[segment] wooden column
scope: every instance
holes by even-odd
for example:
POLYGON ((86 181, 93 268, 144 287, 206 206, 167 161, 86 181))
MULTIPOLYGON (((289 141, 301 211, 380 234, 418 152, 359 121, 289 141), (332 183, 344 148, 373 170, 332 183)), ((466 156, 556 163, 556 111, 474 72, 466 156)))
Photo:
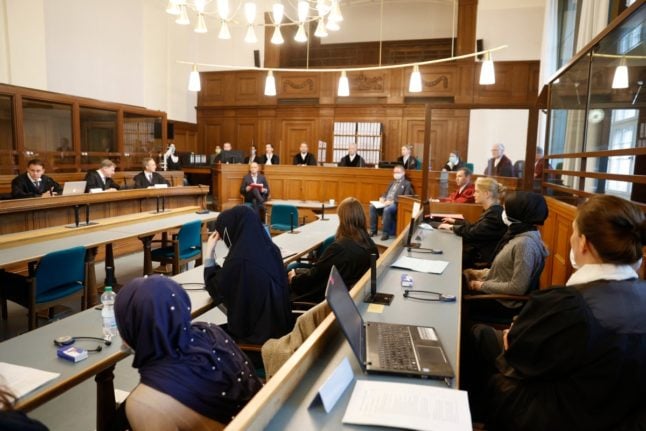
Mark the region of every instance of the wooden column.
POLYGON ((478 0, 459 0, 458 7, 457 39, 456 44, 456 55, 461 55, 473 53, 476 49, 477 8, 478 4, 478 0))

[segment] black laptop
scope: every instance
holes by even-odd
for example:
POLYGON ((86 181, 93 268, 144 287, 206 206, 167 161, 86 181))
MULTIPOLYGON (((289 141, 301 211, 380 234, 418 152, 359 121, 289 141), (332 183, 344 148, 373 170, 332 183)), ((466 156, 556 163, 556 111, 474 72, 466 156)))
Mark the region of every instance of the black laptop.
POLYGON ((364 371, 372 372, 411 375, 434 378, 453 378, 454 374, 434 328, 376 322, 364 322, 337 269, 333 266, 327 283, 326 299, 333 312, 364 371))

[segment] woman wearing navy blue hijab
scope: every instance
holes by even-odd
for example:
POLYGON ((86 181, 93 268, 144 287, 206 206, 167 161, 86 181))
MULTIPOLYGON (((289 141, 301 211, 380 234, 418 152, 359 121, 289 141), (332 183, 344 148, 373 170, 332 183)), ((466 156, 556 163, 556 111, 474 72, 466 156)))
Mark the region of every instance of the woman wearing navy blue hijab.
POLYGON ((218 429, 231 420, 262 386, 247 358, 224 331, 216 325, 203 322, 191 323, 191 304, 188 295, 174 280, 160 276, 137 278, 122 288, 116 298, 115 311, 118 328, 123 341, 134 350, 133 367, 138 368, 141 380, 126 401, 126 414, 133 430, 160 429, 186 430, 218 429))
POLYGON ((204 277, 207 290, 216 303, 222 303, 227 307, 228 332, 238 342, 261 344, 270 338, 279 338, 292 330, 293 324, 289 295, 289 286, 280 251, 267 234, 255 212, 247 206, 240 205, 222 212, 215 222, 215 232, 210 236, 205 250, 204 269, 204 277), (221 238, 229 250, 222 267, 215 262, 215 244, 221 238))

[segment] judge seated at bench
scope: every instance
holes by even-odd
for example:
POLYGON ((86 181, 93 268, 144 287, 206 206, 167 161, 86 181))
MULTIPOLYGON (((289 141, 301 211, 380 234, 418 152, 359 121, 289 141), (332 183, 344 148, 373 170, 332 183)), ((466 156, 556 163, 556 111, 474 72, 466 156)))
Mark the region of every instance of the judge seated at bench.
POLYGON ((153 158, 148 157, 143 159, 143 171, 139 173, 133 177, 134 184, 134 188, 151 188, 157 185, 164 185, 169 186, 170 184, 163 176, 156 172, 157 165, 153 158))
POLYGON ((99 170, 92 170, 87 172, 85 177, 86 185, 86 193, 93 191, 116 191, 120 189, 120 187, 112 178, 115 172, 116 164, 108 159, 104 159, 101 163, 99 170))
POLYGON ((308 144, 305 142, 301 142, 299 149, 299 153, 294 156, 293 161, 293 165, 304 166, 316 166, 317 162, 316 163, 316 158, 313 154, 308 151, 308 144))
POLYGON ((401 164, 406 170, 413 170, 417 169, 418 162, 416 158, 412 154, 412 145, 405 145, 401 147, 401 157, 397 158, 397 163, 401 164))
POLYGON ((27 171, 19 175, 12 180, 11 187, 11 197, 15 199, 37 197, 47 197, 62 193, 62 187, 50 177, 45 175, 44 162, 39 159, 33 159, 28 162, 27 171))
POLYGON ((338 166, 345 167, 363 167, 366 165, 365 161, 361 156, 357 154, 357 144, 351 143, 348 147, 348 154, 341 158, 340 162, 339 162, 338 166))
POLYGON ((253 208, 259 215, 260 219, 264 222, 265 216, 265 206, 264 204, 269 194, 269 186, 266 178, 263 174, 259 173, 259 164, 253 161, 250 165, 249 174, 244 176, 240 187, 240 192, 244 197, 244 202, 252 204, 253 208))
POLYGON ((273 145, 269 143, 265 145, 265 153, 262 157, 261 155, 258 164, 269 165, 276 165, 280 164, 279 157, 278 155, 274 154, 274 150, 273 145))
POLYGON ((386 241, 391 236, 395 235, 397 206, 399 195, 410 195, 414 194, 412 184, 404 177, 404 167, 401 165, 396 165, 393 169, 393 180, 389 185, 384 193, 379 199, 379 206, 375 203, 371 203, 370 208, 370 236, 377 236, 377 221, 379 213, 383 215, 383 231, 381 239, 386 241))

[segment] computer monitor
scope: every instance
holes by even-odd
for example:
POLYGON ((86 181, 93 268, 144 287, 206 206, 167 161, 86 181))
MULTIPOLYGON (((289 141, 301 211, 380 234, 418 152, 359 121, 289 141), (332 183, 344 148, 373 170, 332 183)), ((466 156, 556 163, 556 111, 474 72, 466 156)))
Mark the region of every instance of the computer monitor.
POLYGON ((414 202, 413 208, 405 248, 406 246, 410 252, 410 248, 419 248, 421 244, 417 243, 413 243, 413 236, 424 217, 424 212, 419 202, 414 202))
POLYGON ((242 152, 237 150, 225 150, 220 153, 219 161, 222 163, 239 164, 244 162, 244 156, 242 152))

